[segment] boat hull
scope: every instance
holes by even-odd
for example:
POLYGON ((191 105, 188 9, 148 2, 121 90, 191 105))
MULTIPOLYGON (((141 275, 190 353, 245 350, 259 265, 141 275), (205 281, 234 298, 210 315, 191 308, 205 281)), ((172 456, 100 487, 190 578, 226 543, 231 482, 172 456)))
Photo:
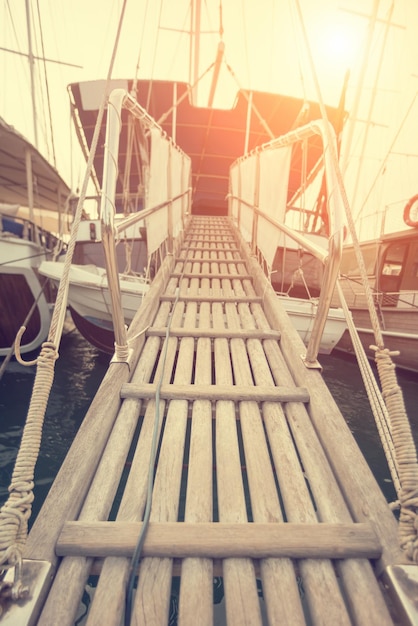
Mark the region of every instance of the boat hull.
MULTIPOLYGON (((85 339, 100 350, 110 354, 114 353, 114 335, 113 331, 111 299, 107 283, 106 273, 104 269, 93 265, 85 266, 71 265, 69 279, 68 304, 75 326, 85 339)), ((129 325, 142 303, 143 298, 149 287, 148 283, 140 278, 121 276, 120 281, 120 287, 125 324, 129 325)), ((39 271, 58 285, 63 272, 64 263, 44 262, 39 271)))
MULTIPOLYGON (((317 305, 316 301, 277 295, 278 298, 288 314, 293 325, 306 345, 308 345, 311 336, 314 320, 317 310, 317 305)), ((347 327, 344 313, 342 309, 338 308, 331 308, 329 312, 323 333, 321 339, 319 350, 320 354, 330 354, 342 337, 347 327)))
MULTIPOLYGON (((399 355, 393 354, 392 359, 396 366, 402 369, 418 373, 418 311, 403 309, 382 309, 382 313, 385 323, 385 328, 382 332, 385 348, 395 352, 399 351, 399 355)), ((351 309, 353 320, 363 347, 369 359, 374 359, 374 351, 369 347, 376 344, 372 329, 368 309, 351 309)), ((342 336, 336 347, 337 351, 354 354, 354 347, 349 333, 347 329, 342 336)))
POLYGON ((7 356, 14 345, 16 335, 22 325, 27 326, 20 343, 20 353, 28 353, 39 348, 48 335, 51 317, 49 288, 45 286, 46 281, 39 278, 37 267, 44 252, 41 247, 31 242, 16 238, 1 237, 0 288, 0 356, 7 356))

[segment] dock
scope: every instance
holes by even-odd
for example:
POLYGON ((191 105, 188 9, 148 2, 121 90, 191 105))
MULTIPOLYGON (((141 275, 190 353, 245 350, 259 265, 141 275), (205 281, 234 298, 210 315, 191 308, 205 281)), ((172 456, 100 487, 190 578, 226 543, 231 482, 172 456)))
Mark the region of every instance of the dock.
POLYGON ((177 249, 165 259, 128 332, 130 353, 126 362, 112 362, 28 537, 23 567, 39 581, 29 603, 35 625, 73 625, 87 582, 93 593, 84 623, 111 626, 123 623, 132 557, 137 547, 150 494, 149 472, 154 476, 149 522, 145 530, 132 599, 132 624, 229 625, 327 624, 377 626, 396 623, 378 577, 400 559, 396 522, 345 421, 317 369, 306 368, 303 359, 304 346, 258 264, 229 217, 191 216, 177 249))

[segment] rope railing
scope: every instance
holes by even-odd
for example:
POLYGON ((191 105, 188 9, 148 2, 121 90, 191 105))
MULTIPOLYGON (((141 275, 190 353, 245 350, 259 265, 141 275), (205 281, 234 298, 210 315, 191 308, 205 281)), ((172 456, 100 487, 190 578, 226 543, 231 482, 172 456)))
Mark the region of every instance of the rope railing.
MULTIPOLYGON (((9 490, 9 498, 0 510, 0 571, 15 568, 15 572, 21 572, 21 565, 23 550, 26 542, 33 495, 33 482, 35 467, 39 452, 46 409, 54 377, 54 368, 58 355, 58 349, 62 333, 66 312, 70 270, 80 221, 99 138, 101 125, 105 109, 112 72, 126 4, 125 0, 122 10, 103 97, 97 118, 83 184, 73 222, 61 279, 57 294, 47 341, 42 345, 41 352, 36 361, 37 370, 26 422, 9 490)), ((4 592, 16 600, 26 595, 28 590, 22 586, 20 576, 16 576, 11 589, 4 587, 4 592)), ((3 586, 0 590, 1 601, 3 586)))

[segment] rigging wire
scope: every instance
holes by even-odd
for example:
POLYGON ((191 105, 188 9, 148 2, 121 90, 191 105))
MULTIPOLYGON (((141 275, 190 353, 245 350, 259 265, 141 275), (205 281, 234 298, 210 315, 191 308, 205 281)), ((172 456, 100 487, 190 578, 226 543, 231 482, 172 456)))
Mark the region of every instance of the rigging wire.
POLYGON ((152 83, 154 78, 156 58, 159 38, 160 31, 161 25, 161 19, 163 4, 163 0, 160 0, 158 23, 156 42, 154 47, 154 51, 152 63, 151 75, 151 79, 149 85, 146 104, 145 108, 149 111, 152 89, 152 83))
MULTIPOLYGON (((49 130, 51 144, 52 154, 52 158, 54 166, 56 167, 56 156, 54 136, 52 125, 52 118, 51 101, 49 87, 49 83, 47 71, 44 41, 41 17, 40 16, 39 0, 37 0, 36 4, 40 35, 42 65, 44 78, 44 82, 46 91, 46 99, 48 112, 49 130)), ((46 133, 47 119, 44 119, 45 129, 45 135, 46 133)))

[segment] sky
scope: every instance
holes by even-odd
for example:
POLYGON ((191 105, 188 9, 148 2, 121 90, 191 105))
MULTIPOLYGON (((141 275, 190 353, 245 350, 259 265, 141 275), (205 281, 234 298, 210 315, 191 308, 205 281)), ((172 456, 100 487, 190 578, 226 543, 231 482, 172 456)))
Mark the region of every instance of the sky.
MULTIPOLYGON (((200 69, 204 71, 214 60, 221 36, 225 46, 225 58, 234 71, 235 80, 223 66, 219 91, 225 99, 224 106, 231 106, 237 87, 252 88, 317 99, 317 93, 310 75, 309 59, 301 33, 297 4, 300 8, 325 104, 336 106, 340 97, 345 73, 350 68, 351 80, 347 96, 352 103, 355 98, 355 87, 360 75, 360 62, 367 37, 368 19, 374 7, 379 5, 378 17, 385 18, 389 13, 393 0, 243 0, 202 0, 202 27, 200 69), (219 32, 220 3, 222 7, 222 36, 219 32)), ((53 127, 56 167, 71 188, 80 187, 85 167, 70 122, 67 85, 72 82, 107 78, 123 0, 28 0, 30 10, 33 53, 62 63, 50 62, 45 63, 53 127)), ((189 80, 188 39, 184 32, 190 29, 190 15, 187 0, 127 0, 121 36, 112 76, 116 78, 132 78, 138 69, 138 77, 189 80)), ((25 14, 25 0, 0 0, 0 69, 3 87, 0 93, 0 116, 34 143, 29 64, 24 54, 28 51, 27 24, 25 14)), ((396 27, 391 30, 384 46, 394 45, 395 52, 387 55, 385 68, 380 77, 380 85, 385 91, 384 102, 401 116, 403 105, 398 105, 393 89, 393 78, 406 74, 404 89, 417 90, 411 76, 418 71, 413 65, 418 54, 406 56, 401 45, 416 43, 404 29, 396 27)), ((46 96, 44 66, 35 62, 37 114, 40 150, 53 162, 46 96)), ((418 3, 413 0, 396 0, 392 19, 395 24, 415 26, 415 40, 418 30, 418 3)), ((380 102, 374 101, 373 111, 386 125, 380 102)), ((374 44, 377 53, 384 34, 384 25, 380 23, 380 32, 374 44)), ((366 89, 369 97, 362 100, 363 107, 372 99, 372 79, 366 89)), ((202 99, 205 95, 204 84, 199 93, 202 99)), ((376 143, 378 152, 383 147, 376 143)))

